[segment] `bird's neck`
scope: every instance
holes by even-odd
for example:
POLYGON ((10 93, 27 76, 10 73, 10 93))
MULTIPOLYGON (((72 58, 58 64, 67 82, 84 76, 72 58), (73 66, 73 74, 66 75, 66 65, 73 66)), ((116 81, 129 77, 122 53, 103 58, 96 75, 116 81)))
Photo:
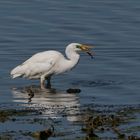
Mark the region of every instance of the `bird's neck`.
POLYGON ((66 52, 67 61, 67 65, 68 69, 71 69, 78 63, 80 56, 78 53, 72 50, 68 49, 66 49, 65 54, 66 52))

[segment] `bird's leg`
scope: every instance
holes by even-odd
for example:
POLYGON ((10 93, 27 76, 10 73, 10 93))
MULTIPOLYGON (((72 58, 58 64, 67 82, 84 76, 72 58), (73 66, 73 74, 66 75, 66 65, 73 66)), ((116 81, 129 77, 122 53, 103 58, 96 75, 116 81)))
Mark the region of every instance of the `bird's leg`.
POLYGON ((47 88, 51 88, 51 78, 50 75, 47 79, 47 88))
POLYGON ((43 77, 41 77, 40 82, 41 89, 45 89, 46 88, 45 85, 45 78, 43 77))

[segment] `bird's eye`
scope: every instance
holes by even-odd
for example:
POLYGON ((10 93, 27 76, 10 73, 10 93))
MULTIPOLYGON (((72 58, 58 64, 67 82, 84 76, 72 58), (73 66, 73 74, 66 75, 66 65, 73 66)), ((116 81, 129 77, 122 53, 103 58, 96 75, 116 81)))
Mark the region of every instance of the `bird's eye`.
POLYGON ((75 45, 77 46, 75 47, 80 49, 82 47, 79 45, 75 45))

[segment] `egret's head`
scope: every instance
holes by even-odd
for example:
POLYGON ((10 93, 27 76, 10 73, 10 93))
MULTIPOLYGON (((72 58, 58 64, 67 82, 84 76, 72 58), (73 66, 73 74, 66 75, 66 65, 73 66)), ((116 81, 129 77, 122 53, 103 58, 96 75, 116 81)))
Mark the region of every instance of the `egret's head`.
POLYGON ((72 48, 77 52, 81 51, 84 52, 85 52, 93 58, 94 56, 94 55, 93 51, 90 50, 94 47, 86 45, 77 43, 73 43, 70 45, 74 47, 72 48))

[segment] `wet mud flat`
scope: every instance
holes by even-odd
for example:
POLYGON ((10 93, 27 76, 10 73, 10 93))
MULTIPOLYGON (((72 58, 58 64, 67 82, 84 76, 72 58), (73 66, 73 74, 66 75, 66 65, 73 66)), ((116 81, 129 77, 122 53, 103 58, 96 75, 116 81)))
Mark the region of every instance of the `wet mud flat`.
POLYGON ((130 140, 140 140, 140 105, 109 105, 89 104, 82 106, 73 106, 64 108, 60 105, 52 106, 41 106, 38 104, 30 104, 28 107, 24 105, 24 107, 17 107, 22 105, 16 104, 14 109, 13 105, 7 104, 5 105, 1 105, 0 114, 0 140, 14 140, 18 139, 39 140, 69 140, 73 139, 78 140, 94 140, 98 139, 103 140, 118 140, 116 139, 125 140, 123 139, 130 140), (52 116, 49 110, 55 110, 57 113, 57 115, 52 113, 52 116))

